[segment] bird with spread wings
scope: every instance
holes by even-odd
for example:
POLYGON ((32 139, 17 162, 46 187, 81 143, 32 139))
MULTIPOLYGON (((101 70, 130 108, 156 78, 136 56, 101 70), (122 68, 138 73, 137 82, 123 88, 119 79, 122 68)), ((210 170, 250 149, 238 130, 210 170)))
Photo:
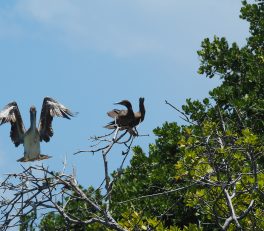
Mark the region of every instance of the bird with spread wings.
POLYGON ((118 126, 120 130, 127 130, 131 135, 136 136, 137 134, 136 126, 144 120, 145 114, 144 98, 140 96, 139 101, 139 111, 137 112, 133 112, 132 106, 130 102, 127 100, 123 100, 120 102, 116 103, 124 106, 127 107, 127 110, 123 110, 115 109, 106 113, 108 116, 114 119, 114 120, 110 122, 105 126, 103 127, 110 129, 116 129, 118 126))
POLYGON ((67 108, 63 105, 50 97, 44 97, 38 128, 36 125, 36 109, 34 106, 30 107, 30 128, 27 130, 25 129, 21 115, 17 104, 15 101, 10 103, 6 105, 2 111, 0 111, 0 125, 10 122, 11 126, 11 130, 10 135, 11 139, 16 147, 23 143, 24 149, 24 156, 16 161, 23 162, 41 160, 50 158, 50 156, 40 154, 40 142, 43 141, 48 142, 53 135, 52 123, 53 117, 61 117, 69 119, 75 115, 67 108))

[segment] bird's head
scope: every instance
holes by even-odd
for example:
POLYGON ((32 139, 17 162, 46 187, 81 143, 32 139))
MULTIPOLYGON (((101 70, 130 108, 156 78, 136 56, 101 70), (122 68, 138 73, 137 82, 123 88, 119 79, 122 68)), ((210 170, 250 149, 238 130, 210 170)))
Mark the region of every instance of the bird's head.
POLYGON ((144 103, 144 98, 142 97, 139 98, 139 103, 144 103))
POLYGON ((35 106, 31 106, 30 109, 30 113, 36 114, 36 110, 35 106))
POLYGON ((132 107, 131 103, 127 100, 123 100, 114 104, 116 105, 117 104, 122 105, 128 108, 132 108, 132 107))
POLYGON ((36 122, 36 108, 33 106, 31 106, 30 109, 30 116, 31 126, 35 126, 36 122))

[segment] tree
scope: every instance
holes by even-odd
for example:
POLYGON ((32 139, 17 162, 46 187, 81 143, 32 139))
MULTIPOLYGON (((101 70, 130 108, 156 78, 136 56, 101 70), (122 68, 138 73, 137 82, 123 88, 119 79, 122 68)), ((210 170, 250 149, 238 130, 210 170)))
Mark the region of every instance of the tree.
POLYGON ((148 218, 157 218, 168 229, 173 229, 172 226, 183 228, 191 223, 204 230, 212 230, 216 229, 229 230, 240 229, 247 230, 262 230, 264 226, 262 218, 263 214, 263 161, 263 121, 264 49, 264 1, 258 1, 254 4, 249 4, 244 0, 240 18, 247 20, 250 25, 250 35, 245 46, 240 48, 235 42, 230 46, 225 38, 214 37, 213 42, 206 38, 202 43, 202 49, 198 51, 201 61, 199 72, 209 78, 219 77, 222 81, 221 85, 209 92, 210 98, 206 98, 201 102, 188 99, 181 110, 175 108, 189 125, 179 126, 175 123, 165 123, 162 128, 155 129, 154 132, 158 137, 156 144, 150 146, 149 156, 145 155, 140 148, 134 149, 134 156, 131 163, 115 186, 113 198, 115 194, 117 203, 122 198, 126 204, 116 206, 116 212, 119 217, 134 211, 143 214, 141 218, 148 222, 148 218))
MULTIPOLYGON (((54 202, 54 211, 47 214, 42 220, 39 226, 43 231, 54 227, 58 230, 110 230, 260 230, 264 229, 263 211, 264 181, 263 165, 264 139, 264 118, 263 114, 264 100, 264 0, 256 0, 254 4, 249 4, 244 0, 240 18, 249 21, 250 35, 243 47, 239 47, 236 43, 230 45, 226 39, 215 36, 213 40, 206 39, 202 42, 201 49, 198 53, 201 63, 198 73, 209 78, 221 78, 221 85, 209 91, 209 97, 201 101, 188 99, 181 109, 166 101, 167 105, 177 112, 185 122, 181 125, 165 122, 162 127, 154 128, 154 133, 157 137, 155 144, 150 144, 148 155, 139 147, 133 147, 133 156, 128 167, 121 167, 110 176, 108 172, 106 155, 113 145, 127 145, 124 159, 132 144, 129 140, 122 142, 123 135, 118 136, 118 128, 112 140, 105 146, 92 151, 103 151, 105 170, 105 190, 98 190, 90 188, 86 190, 74 183, 74 177, 66 175, 66 182, 63 181, 65 176, 44 169, 45 189, 49 191, 54 184, 60 184, 67 192, 61 201, 48 200, 54 202), (101 221, 93 223, 80 222, 100 217, 101 221), (94 202, 100 209, 96 210, 93 204, 94 202), (79 213, 79 208, 86 212, 79 213), (86 198, 90 200, 87 205, 86 198)), ((34 214, 34 210, 28 210, 27 217, 19 220, 28 228, 34 214)), ((43 193, 42 187, 43 179, 38 178, 37 192, 43 193)), ((10 190, 14 184, 1 184, 10 190)), ((38 209, 38 203, 33 206, 29 202, 30 208, 38 209)), ((9 215, 6 209, 4 219, 8 221, 9 215)), ((100 141, 105 141, 105 137, 96 137, 100 141)), ((27 178, 32 173, 27 170, 27 178)), ((31 182, 36 182, 35 174, 31 182)), ((21 175, 10 176, 11 177, 19 176, 21 184, 21 175)), ((47 205, 42 199, 42 205, 47 205)))
POLYGON ((74 168, 71 175, 65 173, 66 166, 67 164, 65 160, 62 172, 55 172, 44 166, 31 166, 19 173, 14 173, 8 174, 5 180, 1 183, 0 188, 4 192, 8 191, 12 194, 11 199, 7 197, 3 196, 0 205, 1 214, 0 219, 0 226, 1 230, 6 230, 12 227, 20 226, 20 230, 33 230, 37 227, 43 230, 84 230, 88 229, 97 230, 104 230, 108 228, 121 231, 127 230, 119 225, 112 215, 110 207, 112 187, 115 180, 110 178, 108 167, 108 154, 115 144, 124 145, 126 150, 121 151, 124 157, 119 169, 122 171, 124 161, 127 157, 135 136, 129 133, 135 128, 131 127, 119 134, 121 128, 117 127, 112 133, 102 136, 91 137, 91 140, 98 143, 91 145, 92 149, 79 151, 74 154, 86 152, 93 153, 101 152, 103 157, 105 178, 101 185, 105 188, 104 193, 102 187, 95 189, 91 187, 87 190, 80 186, 77 181, 74 168), (39 217, 43 218, 40 224, 34 224, 39 217), (125 139, 128 133, 129 137, 125 139))

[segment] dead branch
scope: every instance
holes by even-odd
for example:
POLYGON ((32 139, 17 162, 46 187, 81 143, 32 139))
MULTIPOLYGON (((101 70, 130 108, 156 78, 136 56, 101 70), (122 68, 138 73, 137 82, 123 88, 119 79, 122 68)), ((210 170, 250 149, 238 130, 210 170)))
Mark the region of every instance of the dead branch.
POLYGON ((192 121, 191 121, 187 115, 183 112, 174 106, 166 100, 165 99, 165 104, 167 104, 182 115, 183 116, 180 116, 181 119, 188 123, 192 124, 193 125, 198 125, 196 124, 192 121))
MULTIPOLYGON (((0 204, 1 215, 0 220, 0 230, 7 230, 12 227, 23 225, 23 218, 30 214, 40 212, 41 209, 49 209, 49 211, 54 211, 60 214, 65 220, 73 225, 86 225, 94 223, 99 223, 111 229, 123 231, 125 230, 116 222, 106 207, 107 206, 99 205, 94 198, 83 191, 79 186, 76 179, 73 175, 68 175, 63 172, 54 172, 50 170, 42 165, 43 166, 32 166, 22 171, 21 173, 10 173, 2 183, 0 189, 1 190, 6 192, 8 190, 11 194, 10 198, 5 198, 2 195, 2 200, 0 204), (73 201, 77 201, 79 200, 83 202, 83 208, 87 208, 83 212, 87 213, 87 217, 81 218, 67 211, 67 204, 73 201)), ((32 222, 36 219, 36 215, 32 222)))

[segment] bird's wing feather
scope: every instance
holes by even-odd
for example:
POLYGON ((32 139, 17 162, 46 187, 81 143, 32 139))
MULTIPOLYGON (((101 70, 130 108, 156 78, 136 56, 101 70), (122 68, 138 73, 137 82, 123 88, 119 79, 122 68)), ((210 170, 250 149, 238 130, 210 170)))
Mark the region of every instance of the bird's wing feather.
POLYGON ((39 128, 40 140, 45 140, 43 141, 48 142, 53 135, 52 123, 53 117, 58 116, 56 117, 61 117, 69 119, 75 115, 73 112, 72 112, 67 108, 66 107, 55 100, 49 97, 45 97, 43 101, 43 103, 40 118, 39 128))
POLYGON ((18 146, 23 143, 23 138, 25 131, 25 130, 21 115, 16 102, 12 102, 8 104, 7 104, 4 109, 0 112, 0 125, 10 122, 11 124, 11 128, 10 135, 11 139, 15 145, 16 146, 18 146))
POLYGON ((117 128, 116 121, 114 120, 108 123, 108 124, 103 127, 105 128, 112 129, 116 129, 117 128))
POLYGON ((144 98, 141 97, 139 100, 139 106, 140 118, 140 122, 143 122, 145 117, 145 112, 146 114, 144 103, 144 98))
POLYGON ((112 118, 114 118, 118 117, 119 113, 120 115, 121 110, 116 109, 112 109, 114 110, 107 112, 107 115, 112 118))

